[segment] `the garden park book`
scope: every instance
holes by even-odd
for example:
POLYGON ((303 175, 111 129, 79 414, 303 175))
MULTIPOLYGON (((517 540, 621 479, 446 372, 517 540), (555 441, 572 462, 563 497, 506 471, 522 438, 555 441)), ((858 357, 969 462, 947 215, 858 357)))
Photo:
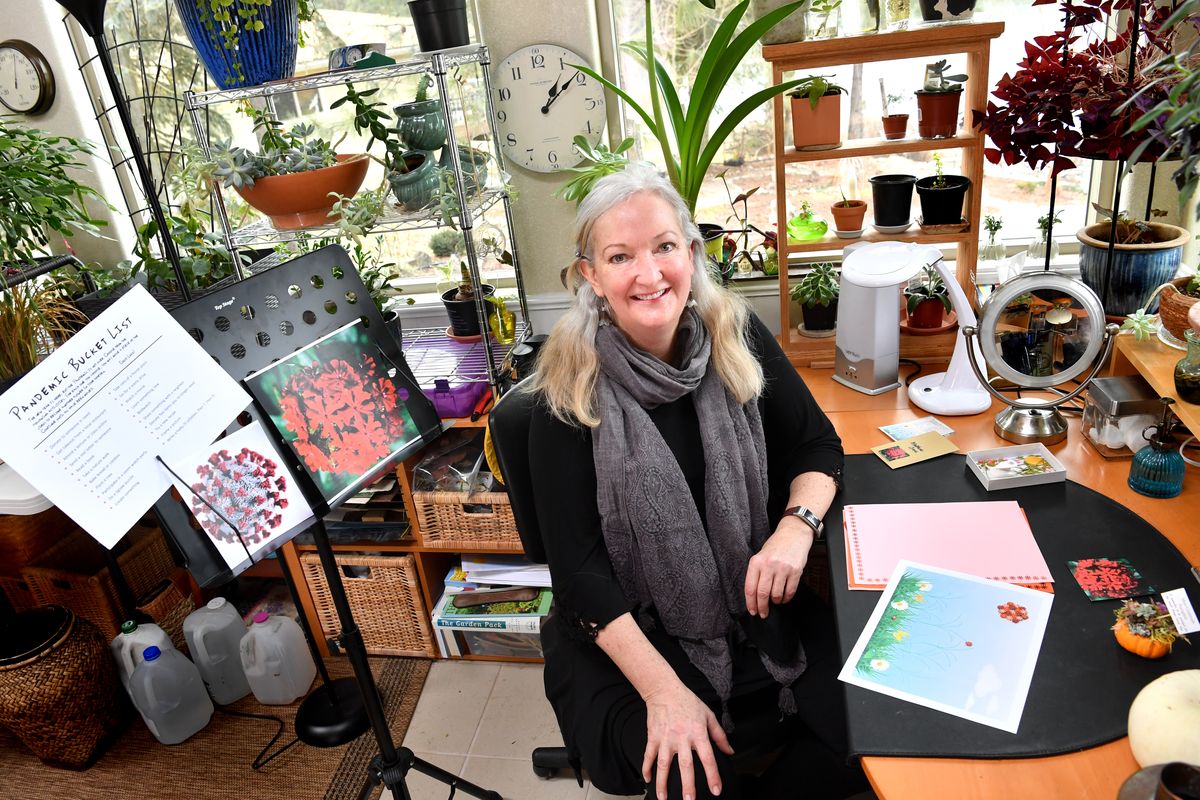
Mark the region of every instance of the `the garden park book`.
POLYGON ((851 590, 882 590, 900 560, 914 561, 1004 582, 1024 584, 1051 583, 1053 578, 1029 527, 1025 514, 1016 501, 847 505, 843 511, 843 525, 846 544, 848 585, 851 590))
POLYGON ((550 610, 552 603, 552 591, 543 588, 533 600, 518 602, 502 602, 464 608, 455 607, 453 603, 454 593, 443 593, 432 619, 435 627, 486 630, 499 630, 530 633, 540 632, 542 622, 550 610))

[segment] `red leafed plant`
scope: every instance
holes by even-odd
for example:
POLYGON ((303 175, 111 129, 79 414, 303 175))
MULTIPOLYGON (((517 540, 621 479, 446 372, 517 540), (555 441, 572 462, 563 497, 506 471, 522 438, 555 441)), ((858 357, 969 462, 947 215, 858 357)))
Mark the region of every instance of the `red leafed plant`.
MULTIPOLYGON (((1168 96, 1174 83, 1166 80, 1150 86, 1154 78, 1145 74, 1146 68, 1171 53, 1177 29, 1163 26, 1173 9, 1147 0, 1141 1, 1133 84, 1129 84, 1127 64, 1134 21, 1133 0, 1034 0, 1033 5, 1057 4, 1062 12, 1063 28, 1025 43, 1025 56, 1014 73, 1002 76, 992 94, 999 102, 989 101, 985 112, 974 112, 974 122, 996 147, 984 149, 990 163, 1027 163, 1036 170, 1050 163, 1054 174, 1076 166, 1072 156, 1113 160, 1129 157, 1144 140, 1162 140, 1162 121, 1152 122, 1133 135, 1128 130, 1143 114, 1168 96), (1112 33, 1105 26, 1121 12, 1126 12, 1124 26, 1112 33), (1121 108, 1142 89, 1132 105, 1121 108)), ((1164 146, 1152 141, 1141 158, 1151 160, 1161 155, 1164 146)))
POLYGON ((333 359, 326 365, 314 365, 297 371, 287 379, 280 402, 285 423, 296 436, 294 447, 309 469, 315 472, 365 474, 390 452, 392 444, 403 437, 404 422, 400 414, 395 413, 399 398, 391 381, 378 373, 374 359, 365 355, 358 366, 342 359, 333 359))

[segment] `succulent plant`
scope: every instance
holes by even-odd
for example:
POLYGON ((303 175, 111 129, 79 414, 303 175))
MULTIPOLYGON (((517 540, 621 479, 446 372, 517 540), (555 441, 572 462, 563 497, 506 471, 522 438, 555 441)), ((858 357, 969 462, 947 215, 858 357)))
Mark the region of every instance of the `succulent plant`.
POLYGON ((299 123, 286 131, 272 113, 251 107, 247 104, 238 109, 254 119, 254 129, 260 140, 260 150, 256 152, 223 141, 214 148, 211 158, 211 177, 226 187, 237 189, 252 187, 256 180, 264 177, 302 172, 333 166, 336 162, 334 146, 316 135, 316 127, 310 124, 299 123))

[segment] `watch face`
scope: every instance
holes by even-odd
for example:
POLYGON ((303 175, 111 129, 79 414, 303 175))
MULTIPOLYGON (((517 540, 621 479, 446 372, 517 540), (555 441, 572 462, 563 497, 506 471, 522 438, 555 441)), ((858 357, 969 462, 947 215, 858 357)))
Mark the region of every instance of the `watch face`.
POLYGON ((512 163, 540 172, 553 172, 574 166, 583 160, 571 143, 575 136, 583 135, 593 144, 598 142, 605 124, 605 101, 603 87, 592 78, 570 65, 588 63, 581 56, 561 46, 550 44, 537 44, 518 50, 500 62, 494 73, 495 106, 499 136, 505 158, 512 163))
POLYGON ((11 41, 0 43, 0 104, 13 112, 22 113, 35 113, 45 110, 53 96, 53 79, 46 61, 37 50, 22 42, 11 41))

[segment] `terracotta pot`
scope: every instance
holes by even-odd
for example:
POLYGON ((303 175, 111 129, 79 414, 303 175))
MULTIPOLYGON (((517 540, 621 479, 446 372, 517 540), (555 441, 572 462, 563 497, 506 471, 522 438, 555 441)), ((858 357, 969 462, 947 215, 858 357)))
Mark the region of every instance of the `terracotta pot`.
POLYGON ((1196 333, 1200 335, 1200 302, 1192 306, 1188 315, 1189 324, 1196 333))
POLYGON ((841 145, 841 129, 840 94, 828 94, 819 98, 815 110, 807 97, 791 97, 791 105, 794 148, 798 150, 811 149, 831 149, 841 145))
POLYGON ((1190 296, 1183 293, 1190 280, 1188 276, 1171 281, 1172 289, 1163 288, 1158 295, 1160 303, 1160 316, 1163 326, 1174 336, 1182 341, 1189 326, 1189 317, 1200 305, 1200 298, 1190 296))
POLYGON ((958 117, 962 91, 938 92, 931 92, 917 89, 918 113, 918 134, 924 139, 950 138, 958 133, 958 117))
MULTIPOLYGON (((1124 316, 1139 308, 1154 288, 1173 279, 1180 266, 1183 248, 1192 235, 1183 228, 1163 223, 1148 223, 1159 241, 1145 244, 1115 244, 1107 295, 1100 298, 1107 315, 1124 316)), ((1104 276, 1108 266, 1108 240, 1110 225, 1106 221, 1093 224, 1076 232, 1080 245, 1080 274, 1083 281, 1100 296, 1104 291, 1104 276)), ((1153 303, 1147 309, 1151 314, 1156 309, 1153 303)))
POLYGON ((241 188, 237 190, 246 202, 270 218, 272 226, 279 230, 291 230, 330 223, 338 218, 328 216, 335 200, 328 193, 335 192, 349 198, 358 191, 365 177, 370 162, 366 154, 337 155, 338 164, 317 170, 259 178, 252 187, 241 188))
POLYGON ((930 329, 940 327, 945 309, 941 301, 935 298, 928 298, 920 302, 908 318, 908 324, 910 328, 930 329))
POLYGON ((892 114, 881 118, 885 138, 889 140, 898 140, 905 139, 909 114, 892 114))
POLYGON ((840 231, 858 231, 862 229, 867 206, 866 202, 861 200, 847 200, 848 206, 836 203, 830 208, 834 219, 836 229, 840 231))

